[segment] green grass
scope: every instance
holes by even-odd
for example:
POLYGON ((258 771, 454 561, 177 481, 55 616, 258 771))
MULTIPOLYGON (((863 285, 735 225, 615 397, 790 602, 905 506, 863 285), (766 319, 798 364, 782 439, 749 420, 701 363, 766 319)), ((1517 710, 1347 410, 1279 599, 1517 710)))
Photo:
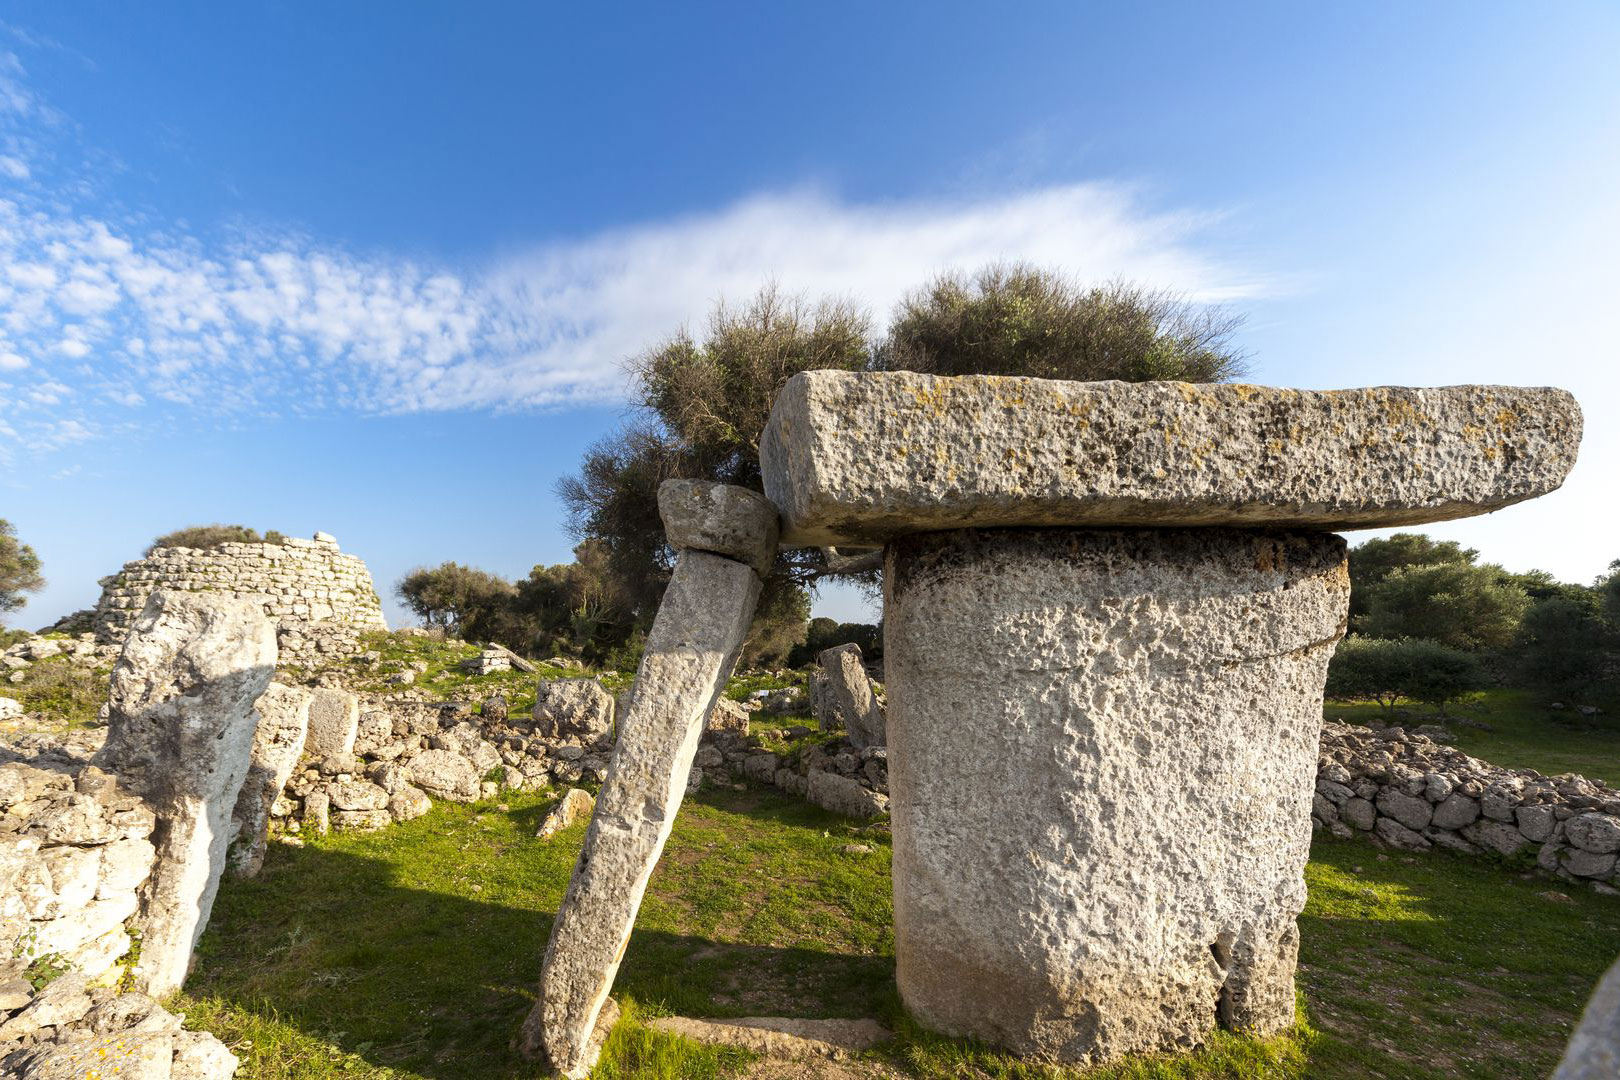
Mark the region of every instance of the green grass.
MULTIPOLYGON (((1552 776, 1572 772, 1613 785, 1620 784, 1620 717, 1609 714, 1593 719, 1582 718, 1572 710, 1556 711, 1545 707, 1545 697, 1521 690, 1492 690, 1479 695, 1476 701, 1447 709, 1452 718, 1447 726, 1457 736, 1454 746, 1473 756, 1505 768, 1531 768, 1552 776), (1491 730, 1482 730, 1457 721, 1483 721, 1491 730)), ((1358 724, 1397 723, 1410 727, 1433 722, 1433 708, 1404 702, 1399 708, 1404 715, 1393 716, 1375 704, 1329 702, 1323 707, 1326 718, 1358 724)))
POLYGON ((42 714, 46 720, 45 730, 62 731, 92 726, 109 693, 110 667, 91 667, 64 656, 58 656, 35 662, 25 669, 20 683, 0 682, 0 696, 10 697, 20 702, 26 712, 42 714))
MULTIPOLYGON (((547 799, 512 793, 505 804, 438 805, 428 816, 372 834, 330 836, 300 849, 273 845, 260 879, 225 882, 182 1003, 191 1023, 224 1036, 245 1061, 240 1077, 262 1080, 367 1077, 486 1080, 537 1075, 509 1046, 532 1001, 538 961, 584 833, 582 823, 546 843, 531 838, 547 799)), ((1302 1019, 1292 1034, 1265 1042, 1223 1035, 1193 1056, 1135 1060, 1087 1077, 1536 1077, 1548 1073, 1591 987, 1620 947, 1620 901, 1447 854, 1385 856, 1366 844, 1322 840, 1313 849, 1301 958, 1302 1019)), ((614 990, 626 1009, 596 1075, 617 1079, 733 1076, 750 1061, 743 1052, 704 1047, 648 1029, 637 1018, 671 1012, 699 1016, 877 1016, 899 1033, 880 1063, 902 1076, 1048 1078, 1081 1074, 1027 1066, 984 1048, 927 1034, 906 1021, 894 986, 889 844, 885 826, 859 826, 767 789, 710 790, 685 804, 652 882, 614 990), (854 841, 872 848, 865 854, 842 853, 854 841)))
POLYGON ((377 631, 363 636, 364 647, 381 655, 374 665, 356 658, 338 665, 351 689, 382 693, 406 689, 423 692, 440 700, 460 696, 483 698, 499 693, 505 695, 512 714, 526 713, 533 707, 537 682, 542 679, 591 676, 593 671, 539 664, 534 674, 514 670, 477 676, 462 669, 462 664, 479 654, 480 646, 453 639, 437 640, 433 637, 377 631), (412 667, 415 663, 425 666, 407 688, 391 682, 389 676, 412 667))

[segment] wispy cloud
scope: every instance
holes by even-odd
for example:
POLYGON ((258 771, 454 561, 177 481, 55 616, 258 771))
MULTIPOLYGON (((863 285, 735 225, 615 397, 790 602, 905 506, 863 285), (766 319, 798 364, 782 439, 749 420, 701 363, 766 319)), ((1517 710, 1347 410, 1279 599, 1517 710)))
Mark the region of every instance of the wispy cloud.
POLYGON ((0 52, 0 108, 8 135, 0 170, 20 181, 0 203, 0 400, 10 425, 0 436, 39 448, 82 440, 161 408, 224 413, 546 408, 615 400, 622 392, 621 360, 705 313, 716 298, 746 296, 769 277, 790 290, 857 297, 881 317, 901 294, 944 268, 970 268, 995 259, 1028 259, 1094 278, 1123 275, 1216 301, 1255 295, 1261 283, 1207 255, 1201 238, 1217 220, 1208 214, 1152 212, 1129 188, 1107 184, 1072 184, 973 200, 854 203, 814 188, 764 194, 682 219, 627 226, 478 265, 440 265, 384 252, 359 253, 297 232, 241 231, 212 236, 125 217, 77 183, 48 185, 33 162, 40 132, 62 121, 29 87, 17 57, 0 52))

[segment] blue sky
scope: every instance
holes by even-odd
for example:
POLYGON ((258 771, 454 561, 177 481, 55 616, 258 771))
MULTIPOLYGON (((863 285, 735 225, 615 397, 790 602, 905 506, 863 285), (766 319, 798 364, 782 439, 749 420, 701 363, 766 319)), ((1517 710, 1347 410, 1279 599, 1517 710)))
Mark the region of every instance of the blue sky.
MULTIPOLYGON (((622 358, 772 277, 790 290, 856 296, 881 323, 897 297, 938 270, 1022 257, 1090 278, 1132 277, 1245 310, 1253 382, 1306 387, 1493 382, 1569 387, 1588 411, 1583 460, 1563 492, 1486 518, 1431 528, 1508 565, 1587 581, 1620 553, 1610 478, 1620 471, 1620 443, 1607 420, 1620 389, 1614 317, 1620 290, 1620 14, 1614 3, 1437 4, 645 5, 12 4, 0 29, 0 512, 45 559, 49 588, 8 621, 33 627, 95 600, 96 581, 171 527, 234 520, 304 536, 322 528, 369 562, 383 594, 409 567, 452 559, 513 576, 570 556, 553 483, 624 416, 622 358)), ((817 610, 847 619, 862 611, 854 595, 828 589, 817 610)))

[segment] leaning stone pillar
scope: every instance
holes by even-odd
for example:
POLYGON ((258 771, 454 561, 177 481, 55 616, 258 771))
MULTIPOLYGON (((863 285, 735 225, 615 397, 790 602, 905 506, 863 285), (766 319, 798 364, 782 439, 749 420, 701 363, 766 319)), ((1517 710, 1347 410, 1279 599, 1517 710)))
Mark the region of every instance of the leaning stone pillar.
POLYGON ((608 997, 646 887, 674 821, 706 721, 735 662, 753 617, 762 581, 777 551, 777 513, 765 498, 745 489, 686 481, 668 481, 660 489, 659 501, 668 539, 678 551, 676 567, 652 627, 604 784, 600 790, 582 851, 552 929, 542 967, 539 999, 522 1027, 520 1048, 569 1078, 587 1075, 618 1012, 608 997))
POLYGON ((226 859, 234 806, 251 762, 257 717, 254 706, 269 684, 277 658, 276 627, 257 602, 216 593, 153 592, 127 639, 112 675, 108 739, 96 762, 152 804, 158 822, 151 838, 157 850, 155 867, 146 884, 136 922, 141 935, 141 955, 134 971, 136 987, 159 999, 181 988, 194 946, 208 920, 226 859))
POLYGON ((1293 980, 1326 666, 1345 624, 1349 590, 1343 540, 1330 534, 1220 529, 1033 530, 924 533, 891 542, 886 569, 885 643, 898 983, 907 1008, 930 1029, 979 1037, 1028 1057, 1073 1062, 1196 1043, 1217 1018, 1226 1026, 1270 1034, 1294 1023, 1293 980))
POLYGON ((1510 387, 1390 388, 1313 392, 1230 385, 1075 383, 1033 379, 810 372, 793 377, 779 394, 760 446, 766 493, 781 510, 787 546, 885 546, 885 637, 897 970, 904 1005, 926 1025, 1052 1062, 1096 1064, 1130 1051, 1190 1049, 1216 1026, 1272 1033, 1292 1022, 1295 962, 1323 677, 1348 607, 1343 542, 1328 530, 1443 521, 1497 509, 1556 489, 1576 459, 1582 417, 1565 392, 1510 387))

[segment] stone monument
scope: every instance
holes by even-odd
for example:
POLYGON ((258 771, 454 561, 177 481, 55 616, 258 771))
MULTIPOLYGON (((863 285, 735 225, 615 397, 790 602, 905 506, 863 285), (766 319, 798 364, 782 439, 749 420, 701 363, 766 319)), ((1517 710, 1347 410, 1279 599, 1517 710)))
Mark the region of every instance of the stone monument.
POLYGON ((1582 427, 1578 407, 1564 391, 1485 386, 1307 392, 1237 385, 1074 383, 1034 379, 816 372, 797 374, 780 392, 760 447, 767 494, 781 511, 783 544, 885 548, 885 642, 897 974, 904 1005, 925 1025, 1053 1063, 1099 1063, 1126 1053, 1193 1047, 1216 1025, 1266 1034, 1289 1027, 1323 683, 1349 604, 1344 542, 1327 530, 1427 523, 1483 513, 1555 490, 1573 465, 1582 427))

